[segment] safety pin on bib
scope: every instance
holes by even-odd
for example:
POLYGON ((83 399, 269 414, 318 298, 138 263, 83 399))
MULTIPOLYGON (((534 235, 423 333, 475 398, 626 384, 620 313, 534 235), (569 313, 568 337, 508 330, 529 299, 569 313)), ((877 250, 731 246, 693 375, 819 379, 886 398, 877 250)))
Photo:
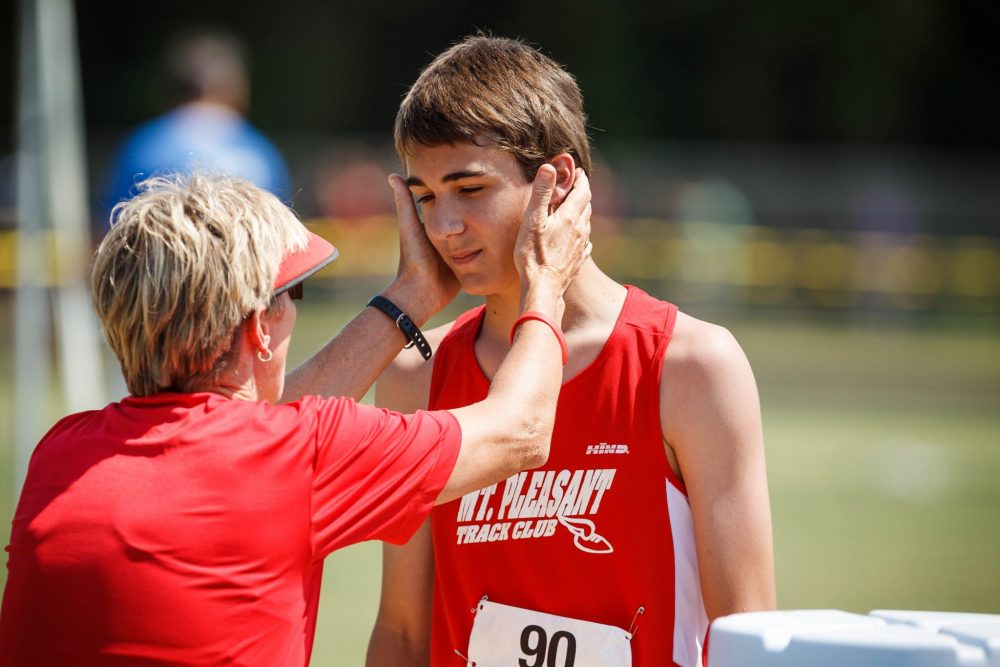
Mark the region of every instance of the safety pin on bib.
POLYGON ((639 617, 645 613, 645 609, 644 606, 639 606, 631 623, 630 628, 628 632, 628 638, 630 642, 634 638, 637 627, 639 617))
MULTIPOLYGON (((483 595, 476 607, 472 608, 469 613, 476 614, 478 611, 483 609, 482 603, 488 600, 488 595, 483 595)), ((472 667, 476 667, 476 663, 471 662, 468 658, 456 648, 457 649, 453 649, 454 653, 463 659, 466 663, 472 667)))

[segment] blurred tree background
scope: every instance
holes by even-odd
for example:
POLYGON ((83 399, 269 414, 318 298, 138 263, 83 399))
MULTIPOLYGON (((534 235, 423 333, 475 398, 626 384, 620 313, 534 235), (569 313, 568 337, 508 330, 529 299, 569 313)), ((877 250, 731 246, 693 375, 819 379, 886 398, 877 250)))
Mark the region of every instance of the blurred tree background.
MULTIPOLYGON (((917 175, 904 188, 919 193, 925 180, 943 180, 926 169, 946 161, 944 181, 957 181, 950 198, 981 200, 1000 211, 1000 204, 980 187, 970 194, 961 165, 986 162, 988 177, 997 176, 995 154, 1000 142, 1000 83, 995 33, 1000 17, 998 5, 967 0, 893 0, 877 3, 760 0, 737 4, 706 1, 588 3, 515 1, 491 5, 463 0, 385 6, 377 3, 332 3, 309 0, 224 2, 136 3, 107 0, 98 3, 77 2, 80 50, 92 191, 99 194, 111 151, 127 130, 167 109, 172 104, 161 60, 166 44, 179 32, 197 25, 227 29, 245 41, 251 59, 252 97, 248 118, 276 140, 293 167, 298 210, 306 216, 328 213, 317 200, 315 174, 328 159, 321 148, 346 140, 376 148, 384 155, 398 101, 430 57, 464 35, 481 29, 534 42, 576 74, 584 92, 595 147, 625 180, 624 214, 670 217, 672 213, 647 201, 641 166, 685 157, 684 144, 724 146, 723 157, 807 149, 816 187, 824 186, 821 166, 844 155, 824 156, 822 149, 868 151, 863 157, 892 162, 883 172, 917 175)), ((13 2, 0 3, 0 32, 8 65, 0 69, 0 123, 11 128, 15 98, 16 11, 13 2)), ((747 192, 769 225, 853 227, 853 223, 827 209, 808 211, 806 220, 767 209, 768 183, 762 192, 747 192)), ((922 215, 916 226, 925 231, 996 235, 996 227, 980 216, 922 215)), ((768 169, 799 171, 800 165, 764 158, 768 169)), ((0 134, 0 155, 12 153, 14 134, 0 134)), ((12 195, 0 199, 9 226, 12 195)), ((12 168, 2 172, 5 192, 11 192, 12 168)))
MULTIPOLYGON (((569 1, 484 3, 467 0, 440 0, 428 3, 341 3, 295 0, 278 4, 264 1, 143 3, 108 0, 77 4, 88 125, 95 127, 127 127, 160 111, 165 104, 157 74, 164 43, 176 31, 194 24, 226 27, 246 39, 252 55, 254 91, 251 118, 264 129, 332 133, 387 132, 402 94, 431 56, 465 34, 481 29, 534 42, 576 74, 584 91, 596 139, 647 138, 815 142, 885 142, 983 150, 1000 146, 1000 79, 997 75, 996 29, 1000 21, 997 3, 947 0, 889 0, 877 3, 760 0, 737 4, 712 1, 582 3, 569 1)), ((16 43, 7 33, 4 44, 16 43)))
MULTIPOLYGON (((576 75, 584 92, 595 146, 626 179, 628 213, 666 215, 634 192, 637 175, 630 173, 645 148, 654 162, 685 155, 679 144, 723 144, 728 155, 808 146, 817 166, 825 161, 816 146, 868 151, 867 157, 895 159, 917 149, 926 163, 941 158, 959 164, 989 160, 990 176, 996 175, 995 153, 1000 144, 1000 85, 995 30, 1000 21, 998 5, 967 0, 893 0, 877 3, 760 0, 737 4, 706 1, 582 3, 559 0, 541 4, 519 0, 491 5, 465 0, 445 0, 388 7, 377 3, 330 3, 311 0, 222 2, 136 3, 106 0, 98 3, 77 2, 81 64, 93 191, 99 192, 111 150, 127 130, 167 109, 171 102, 161 59, 166 45, 178 32, 196 26, 224 28, 246 41, 251 61, 252 97, 248 118, 275 139, 293 166, 296 187, 305 194, 295 204, 306 216, 325 213, 315 201, 313 175, 323 158, 317 147, 348 139, 384 150, 399 99, 424 65, 448 44, 479 29, 536 43, 576 75)), ((11 63, 0 71, 0 121, 12 126, 17 21, 13 1, 0 8, 0 35, 11 63)), ((919 225, 925 230, 997 234, 993 225, 959 216, 924 216, 919 225)), ((764 220, 768 224, 836 226, 819 211, 808 220, 764 220)), ((13 131, 0 135, 0 155, 13 151, 13 131)))

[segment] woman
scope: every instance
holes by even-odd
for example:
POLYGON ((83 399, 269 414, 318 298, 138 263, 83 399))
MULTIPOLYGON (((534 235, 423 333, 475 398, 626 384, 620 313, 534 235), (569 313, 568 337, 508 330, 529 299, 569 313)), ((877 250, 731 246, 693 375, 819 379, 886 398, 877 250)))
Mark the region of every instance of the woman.
MULTIPOLYGON (((458 410, 401 415, 315 394, 359 396, 404 344, 404 319, 368 308, 320 352, 285 380, 285 361, 303 280, 337 256, 333 246, 307 231, 276 198, 244 181, 203 175, 150 179, 136 198, 119 206, 115 223, 96 254, 92 280, 95 307, 132 395, 101 410, 72 415, 57 423, 36 447, 13 523, 0 628, 0 665, 184 664, 307 665, 313 638, 323 558, 335 549, 366 539, 405 542, 433 506, 545 461, 561 374, 557 310, 561 295, 589 250, 589 191, 584 182, 554 214, 547 214, 556 172, 542 168, 515 252, 526 284, 521 306, 528 314, 486 401, 458 410)), ((427 243, 403 179, 393 175, 401 233, 401 265, 397 280, 381 294, 421 323, 454 295, 456 287, 427 243)))

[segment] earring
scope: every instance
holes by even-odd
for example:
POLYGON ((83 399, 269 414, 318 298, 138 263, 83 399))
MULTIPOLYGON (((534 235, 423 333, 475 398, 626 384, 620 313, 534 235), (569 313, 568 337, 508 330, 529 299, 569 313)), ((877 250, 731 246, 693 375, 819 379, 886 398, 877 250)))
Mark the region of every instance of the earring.
POLYGON ((261 362, 266 363, 272 360, 273 354, 270 349, 265 349, 264 351, 258 350, 257 357, 261 362), (264 356, 266 351, 266 357, 264 356))

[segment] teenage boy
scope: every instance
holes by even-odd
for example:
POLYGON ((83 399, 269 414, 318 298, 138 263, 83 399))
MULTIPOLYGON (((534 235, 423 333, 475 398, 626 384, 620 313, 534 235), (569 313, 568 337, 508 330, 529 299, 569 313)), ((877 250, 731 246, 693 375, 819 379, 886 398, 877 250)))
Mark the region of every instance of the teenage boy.
MULTIPOLYGON (((549 462, 438 508, 406 546, 385 546, 382 599, 368 654, 368 666, 502 664, 529 667, 583 665, 700 665, 709 621, 730 613, 775 607, 771 526, 758 395, 748 360, 729 331, 678 312, 675 306, 613 281, 589 259, 565 294, 564 330, 569 347, 549 462)), ((403 412, 454 407, 481 400, 510 346, 509 332, 518 314, 520 286, 513 256, 514 243, 536 171, 546 163, 556 170, 555 207, 591 166, 581 94, 573 77, 554 61, 519 41, 476 35, 443 52, 423 72, 403 100, 395 125, 396 147, 405 165, 406 180, 392 180, 401 213, 415 203, 428 237, 467 293, 484 296, 485 304, 426 334, 436 352, 428 363, 411 350, 400 355, 377 383, 376 403, 403 412)))

